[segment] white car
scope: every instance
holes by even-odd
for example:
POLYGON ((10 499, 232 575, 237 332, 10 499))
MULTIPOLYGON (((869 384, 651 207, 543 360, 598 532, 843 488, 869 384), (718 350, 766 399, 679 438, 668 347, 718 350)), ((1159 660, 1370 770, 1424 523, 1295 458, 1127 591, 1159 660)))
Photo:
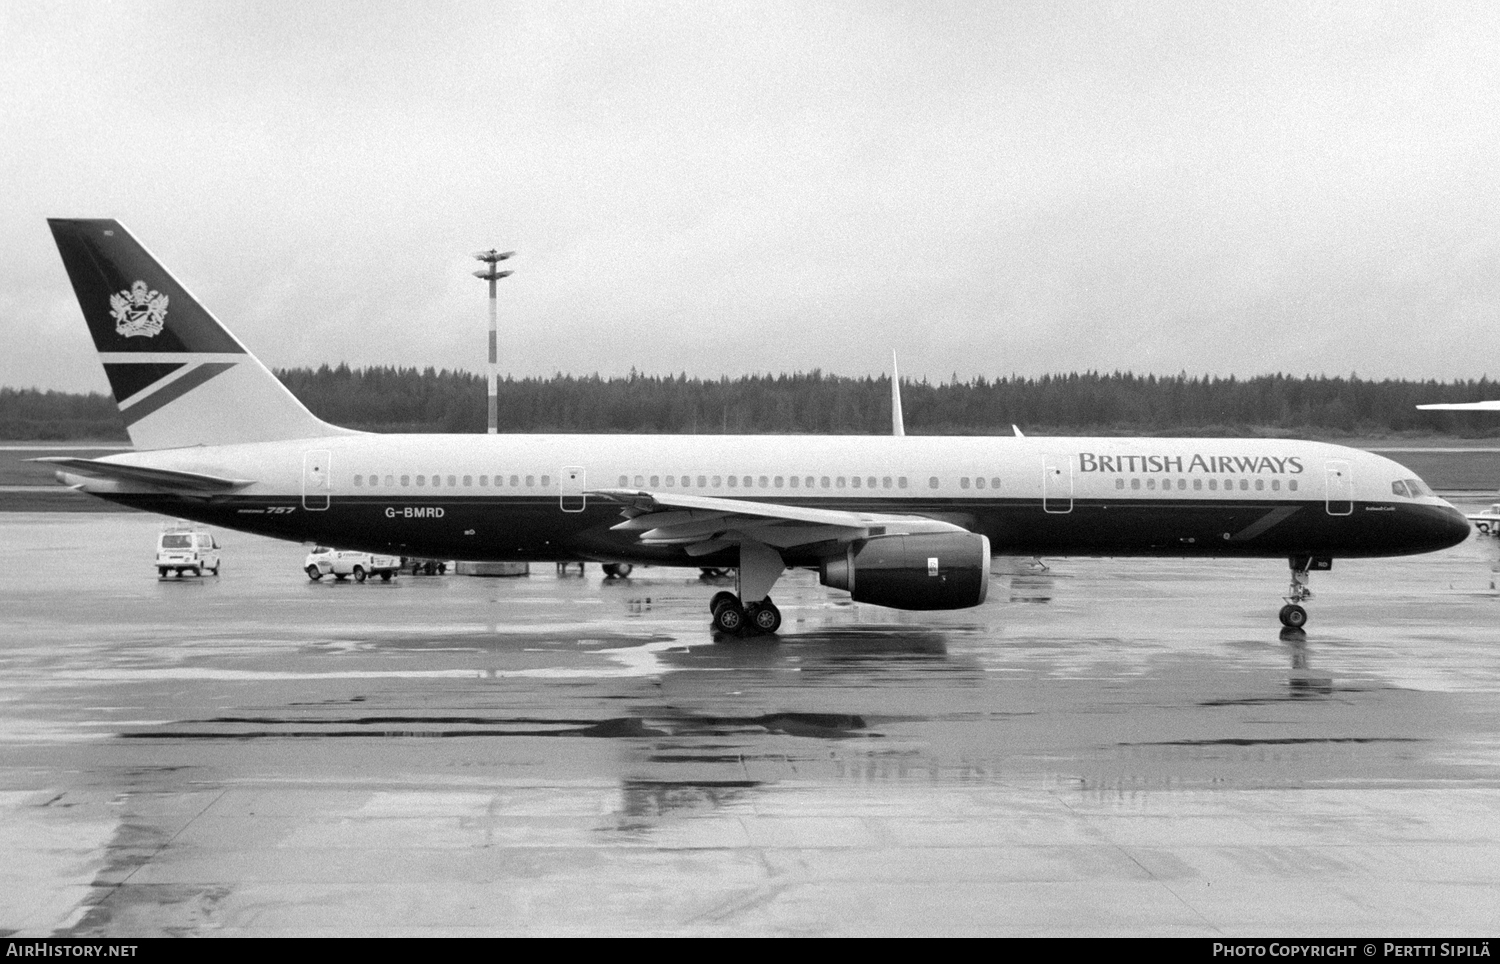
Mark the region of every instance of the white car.
POLYGON ((1465 517, 1472 523, 1479 532, 1486 534, 1500 534, 1500 503, 1492 505, 1487 509, 1475 514, 1469 514, 1465 517))
POLYGON ((220 547, 215 537, 207 531, 190 526, 175 525, 164 528, 159 534, 155 562, 160 577, 166 577, 170 571, 181 577, 186 571, 200 577, 206 570, 217 576, 221 566, 220 547))
POLYGON ((346 551, 323 547, 314 547, 304 560, 303 569, 311 580, 316 581, 327 575, 332 575, 337 580, 342 581, 351 576, 358 582, 364 582, 367 578, 378 575, 383 581, 389 581, 400 569, 401 561, 399 557, 380 555, 356 551, 346 551))

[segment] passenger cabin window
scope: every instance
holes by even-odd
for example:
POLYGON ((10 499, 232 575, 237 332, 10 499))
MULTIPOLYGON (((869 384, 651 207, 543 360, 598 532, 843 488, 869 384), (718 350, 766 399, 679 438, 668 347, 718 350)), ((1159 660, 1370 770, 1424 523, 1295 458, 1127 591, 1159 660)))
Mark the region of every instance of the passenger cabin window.
POLYGON ((960 477, 960 488, 966 490, 970 488, 970 477, 960 477))
POLYGON ((934 489, 939 488, 939 481, 938 477, 934 476, 929 478, 929 488, 934 489))
POLYGON ((1288 480, 1288 487, 1290 491, 1297 491, 1298 487, 1298 483, 1297 480, 1288 480))
POLYGON ((363 482, 362 481, 363 477, 357 474, 353 476, 353 485, 357 487, 362 486, 363 482))

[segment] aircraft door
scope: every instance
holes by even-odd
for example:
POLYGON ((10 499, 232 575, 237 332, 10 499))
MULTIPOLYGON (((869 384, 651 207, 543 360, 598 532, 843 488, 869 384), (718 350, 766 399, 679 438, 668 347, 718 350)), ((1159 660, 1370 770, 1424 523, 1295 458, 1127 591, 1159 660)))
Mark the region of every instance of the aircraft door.
POLYGON ((1043 507, 1045 512, 1053 514, 1063 514, 1071 512, 1073 505, 1073 468, 1071 455, 1043 455, 1043 507))
POLYGON ((1345 460, 1327 460, 1325 468, 1326 494, 1326 510, 1329 515, 1346 516, 1353 513, 1353 483, 1350 463, 1345 460))
POLYGON ((330 464, 330 452, 326 450, 309 450, 304 453, 304 463, 302 477, 302 504, 304 509, 311 511, 321 511, 329 508, 331 491, 330 464))
POLYGON ((566 466, 560 470, 560 509, 565 512, 582 512, 586 505, 585 486, 586 475, 584 467, 566 466))

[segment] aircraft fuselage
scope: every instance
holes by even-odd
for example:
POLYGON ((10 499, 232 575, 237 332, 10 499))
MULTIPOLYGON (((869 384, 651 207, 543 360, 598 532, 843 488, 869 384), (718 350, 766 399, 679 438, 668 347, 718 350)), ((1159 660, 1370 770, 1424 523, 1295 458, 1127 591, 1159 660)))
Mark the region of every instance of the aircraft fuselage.
MULTIPOLYGON (((1460 542, 1469 529, 1461 516, 1419 484, 1411 471, 1378 455, 1327 443, 1288 440, 1029 437, 427 435, 356 434, 304 440, 196 447, 119 455, 105 461, 256 481, 232 493, 193 495, 117 480, 69 478, 95 494, 129 506, 264 535, 370 551, 474 560, 615 561, 691 566, 735 565, 736 550, 690 557, 682 546, 645 546, 631 532, 617 532, 622 506, 597 490, 677 493, 864 513, 896 513, 948 521, 988 537, 995 554, 1133 556, 1386 556, 1430 551, 1460 542)), ((783 551, 787 565, 816 565, 823 548, 783 551)))

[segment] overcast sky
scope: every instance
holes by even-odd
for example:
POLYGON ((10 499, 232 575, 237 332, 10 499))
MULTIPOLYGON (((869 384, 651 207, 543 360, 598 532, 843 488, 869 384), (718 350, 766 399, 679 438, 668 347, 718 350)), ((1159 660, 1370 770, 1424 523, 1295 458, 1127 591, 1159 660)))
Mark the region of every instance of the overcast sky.
POLYGON ((1314 3, 804 2, 108 3, 0 2, 0 386, 107 389, 44 219, 49 216, 119 218, 268 365, 386 364, 484 369, 486 303, 470 252, 493 246, 519 251, 501 288, 502 370, 518 375, 573 373, 885 372, 896 348, 904 375, 942 379, 1094 369, 1250 375, 1277 371, 1448 379, 1500 372, 1500 3, 1314 3))

